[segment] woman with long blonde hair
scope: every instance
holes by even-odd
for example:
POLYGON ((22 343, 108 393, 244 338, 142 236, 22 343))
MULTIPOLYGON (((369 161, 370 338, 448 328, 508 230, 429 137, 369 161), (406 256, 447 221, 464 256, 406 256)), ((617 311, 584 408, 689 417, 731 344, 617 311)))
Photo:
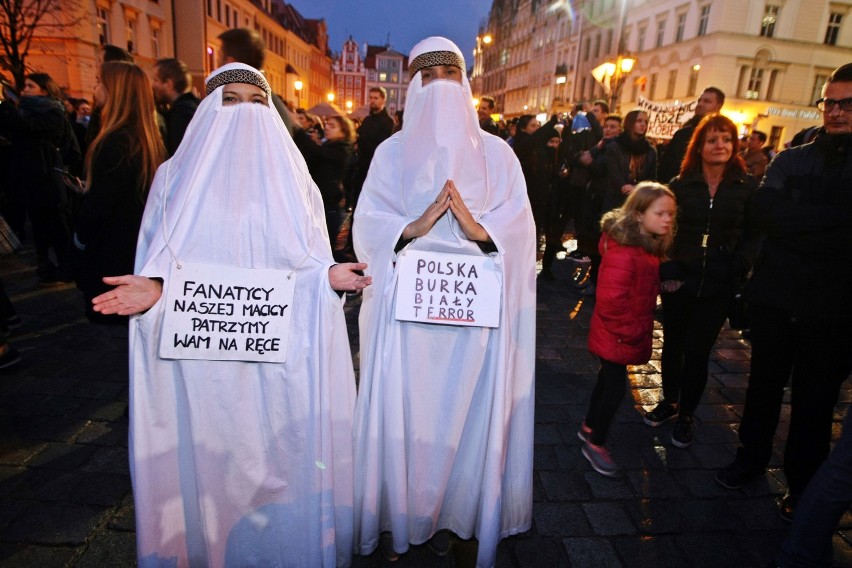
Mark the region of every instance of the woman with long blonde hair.
POLYGON ((104 316, 91 311, 91 299, 109 289, 102 281, 102 276, 129 273, 133 270, 137 236, 148 192, 157 168, 165 160, 165 149, 158 127, 151 85, 146 73, 135 64, 117 61, 104 63, 101 67, 99 80, 94 93, 95 105, 102 110, 101 129, 89 148, 86 158, 88 189, 81 201, 75 220, 75 245, 82 251, 82 261, 77 274, 77 283, 84 295, 87 316, 90 320, 105 323, 123 323, 126 319, 119 316, 104 316))

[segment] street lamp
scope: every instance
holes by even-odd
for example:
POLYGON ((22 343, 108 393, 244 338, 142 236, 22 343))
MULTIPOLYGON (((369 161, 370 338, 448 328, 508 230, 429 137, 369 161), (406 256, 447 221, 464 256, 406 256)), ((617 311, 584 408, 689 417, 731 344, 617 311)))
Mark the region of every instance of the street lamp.
POLYGON ((603 86, 610 98, 610 108, 617 112, 617 105, 620 101, 621 88, 623 87, 624 79, 632 70, 636 62, 635 58, 619 55, 615 62, 605 62, 592 70, 592 74, 597 81, 603 86))
POLYGON ((301 92, 303 87, 303 83, 301 80, 297 79, 294 83, 294 87, 296 94, 297 102, 297 106, 301 108, 301 92))
POLYGON ((353 103, 351 100, 347 100, 345 104, 347 112, 347 113, 351 113, 353 105, 353 103))
POLYGON ((329 103, 333 103, 335 99, 335 94, 331 92, 330 91, 327 95, 327 98, 329 103))

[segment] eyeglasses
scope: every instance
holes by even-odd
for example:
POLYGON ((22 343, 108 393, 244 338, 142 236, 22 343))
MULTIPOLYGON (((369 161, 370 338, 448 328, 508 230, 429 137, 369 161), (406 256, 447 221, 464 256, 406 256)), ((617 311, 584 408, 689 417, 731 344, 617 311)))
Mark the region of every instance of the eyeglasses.
POLYGON ((852 112, 852 97, 839 100, 831 99, 819 99, 816 104, 818 109, 823 112, 829 112, 834 109, 835 106, 839 106, 841 111, 852 112))

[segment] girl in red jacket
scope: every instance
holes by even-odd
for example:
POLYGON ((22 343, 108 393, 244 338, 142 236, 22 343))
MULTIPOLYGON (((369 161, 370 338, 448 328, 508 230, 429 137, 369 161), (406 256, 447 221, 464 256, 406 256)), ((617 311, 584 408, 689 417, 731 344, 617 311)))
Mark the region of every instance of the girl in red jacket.
POLYGON ((652 345, 653 315, 660 286, 659 265, 672 240, 675 227, 676 207, 674 194, 666 186, 652 182, 641 182, 631 193, 622 207, 606 213, 601 220, 602 234, 598 247, 602 258, 599 274, 596 300, 589 336, 589 351, 600 358, 601 366, 585 420, 577 434, 584 443, 582 452, 595 470, 606 476, 618 475, 618 468, 604 445, 612 419, 625 393, 628 364, 644 364, 650 359, 652 345))

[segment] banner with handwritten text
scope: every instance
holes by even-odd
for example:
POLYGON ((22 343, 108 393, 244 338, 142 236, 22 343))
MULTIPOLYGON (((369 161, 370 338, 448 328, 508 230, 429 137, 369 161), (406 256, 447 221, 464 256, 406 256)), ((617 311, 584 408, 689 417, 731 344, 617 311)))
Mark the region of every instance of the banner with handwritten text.
POLYGON ((502 290, 502 277, 492 257, 405 250, 397 260, 398 277, 396 301, 396 319, 401 320, 460 326, 499 327, 502 290))
POLYGON ((173 264, 166 286, 165 313, 160 344, 160 357, 168 359, 189 359, 285 362, 296 277, 287 280, 287 272, 281 270, 240 268, 197 263, 180 262, 180 269, 173 264))
POLYGON ((697 100, 680 103, 657 103, 640 96, 637 106, 649 115, 649 123, 646 136, 650 138, 665 139, 671 139, 674 133, 693 116, 697 100))

